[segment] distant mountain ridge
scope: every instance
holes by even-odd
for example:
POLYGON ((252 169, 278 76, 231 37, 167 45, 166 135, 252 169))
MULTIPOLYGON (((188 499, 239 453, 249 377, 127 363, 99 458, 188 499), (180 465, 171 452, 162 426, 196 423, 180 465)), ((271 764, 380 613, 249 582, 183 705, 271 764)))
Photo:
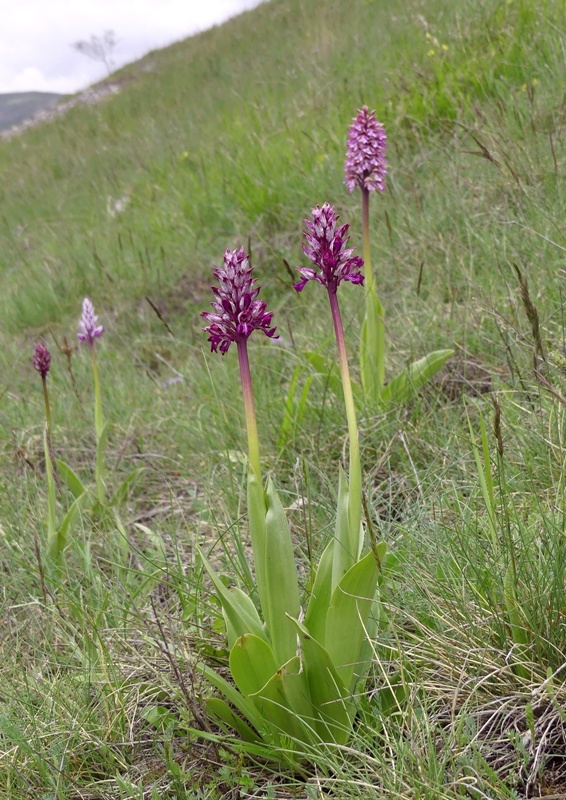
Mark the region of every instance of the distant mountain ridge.
POLYGON ((60 100, 66 96, 57 93, 41 92, 34 92, 0 93, 0 131, 9 129, 25 121, 30 119, 36 114, 55 105, 60 100))

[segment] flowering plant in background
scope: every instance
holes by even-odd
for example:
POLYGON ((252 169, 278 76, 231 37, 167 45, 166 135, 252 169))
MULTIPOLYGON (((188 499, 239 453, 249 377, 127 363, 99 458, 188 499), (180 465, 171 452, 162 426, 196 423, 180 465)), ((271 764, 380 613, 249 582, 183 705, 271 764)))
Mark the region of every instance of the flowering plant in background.
POLYGON ((47 526, 48 530, 48 550, 50 551, 54 548, 57 537, 56 522, 55 472, 54 461, 52 455, 51 432, 51 415, 47 379, 51 364, 51 355, 45 344, 37 343, 35 349, 33 359, 33 366, 41 376, 45 410, 44 445, 44 450, 48 504, 47 526))
POLYGON ((301 600, 293 544, 285 512, 271 478, 263 488, 257 427, 247 346, 248 338, 256 329, 273 338, 272 314, 258 295, 248 257, 242 248, 224 253, 224 267, 213 271, 220 285, 214 288, 213 312, 203 312, 212 351, 225 355, 234 342, 238 352, 249 449, 247 492, 249 527, 260 608, 237 585, 228 589, 201 552, 201 556, 223 610, 230 650, 229 667, 237 689, 206 664, 200 669, 226 697, 208 700, 208 713, 225 729, 236 731, 254 753, 293 761, 293 750, 323 743, 343 744, 348 740, 356 712, 353 690, 368 668, 366 642, 386 547, 382 542, 363 555, 363 533, 361 523, 361 474, 357 425, 337 293, 341 281, 363 284, 362 261, 348 246, 347 225, 337 227, 335 210, 327 204, 313 210, 313 220, 307 223, 305 252, 315 267, 300 268, 301 280, 296 287, 300 292, 310 280, 323 284, 328 292, 338 348, 350 438, 349 479, 341 469, 335 536, 323 552, 301 622, 301 600), (241 713, 236 714, 226 700, 241 713))
POLYGON ((377 292, 375 280, 371 266, 371 259, 369 229, 369 193, 377 190, 381 192, 385 191, 385 179, 387 164, 385 155, 387 139, 383 125, 376 120, 375 112, 369 112, 365 105, 355 117, 349 130, 345 167, 345 183, 350 194, 358 187, 362 193, 362 211, 363 251, 365 266, 366 288, 366 309, 362 333, 360 358, 362 381, 366 394, 375 399, 379 398, 384 384, 385 368, 385 331, 383 310, 377 292))
POLYGON ((385 363, 386 339, 383 308, 380 301, 371 262, 369 211, 370 194, 375 191, 384 192, 387 167, 386 152, 387 137, 383 126, 376 118, 375 112, 364 106, 352 121, 348 134, 344 182, 350 194, 359 188, 362 195, 362 218, 364 271, 366 291, 365 317, 362 329, 360 359, 362 382, 365 394, 375 402, 381 404, 405 402, 433 377, 454 352, 448 349, 436 351, 412 364, 398 376, 385 385, 385 363))
POLYGON ((70 506, 59 527, 57 526, 56 487, 57 475, 51 437, 51 412, 47 382, 47 378, 51 365, 51 355, 46 345, 42 343, 36 344, 32 364, 41 376, 45 409, 44 450, 47 490, 48 509, 47 520, 47 554, 49 559, 59 563, 66 543, 67 534, 78 509, 78 504, 77 500, 70 506))
POLYGON ((101 392, 95 343, 104 333, 104 328, 98 324, 98 316, 94 313, 93 303, 86 297, 83 301, 82 314, 80 321, 80 331, 76 334, 79 341, 86 345, 90 352, 91 358, 94 384, 95 398, 94 418, 96 441, 96 453, 95 472, 98 502, 103 505, 105 497, 104 468, 104 458, 107 428, 103 418, 101 392))

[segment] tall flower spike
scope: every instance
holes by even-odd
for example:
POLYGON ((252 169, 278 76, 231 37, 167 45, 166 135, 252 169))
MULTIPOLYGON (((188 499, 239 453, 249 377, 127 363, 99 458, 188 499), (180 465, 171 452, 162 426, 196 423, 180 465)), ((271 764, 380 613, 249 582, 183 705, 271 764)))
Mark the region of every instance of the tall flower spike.
POLYGON ((49 351, 45 344, 41 343, 38 343, 35 348, 33 360, 33 366, 40 374, 44 381, 50 369, 51 360, 51 356, 49 351))
POLYGON ((301 291, 309 280, 314 280, 327 287, 328 290, 335 293, 342 279, 355 284, 363 284, 364 277, 360 270, 364 262, 359 256, 352 256, 355 248, 348 248, 349 237, 347 233, 349 225, 345 224, 337 228, 336 224, 339 217, 336 213, 334 207, 326 202, 322 207, 318 206, 312 209, 313 221, 305 220, 305 224, 308 229, 304 234, 308 244, 303 246, 303 250, 308 259, 318 268, 319 272, 311 268, 298 268, 303 279, 293 286, 297 291, 301 291))
POLYGON ((253 267, 249 266, 249 257, 242 248, 232 251, 226 250, 224 256, 224 267, 212 270, 214 275, 220 283, 220 287, 211 287, 217 301, 211 302, 214 312, 201 312, 201 316, 210 323, 204 330, 208 334, 212 352, 220 351, 223 356, 228 350, 232 342, 245 342, 254 330, 260 330, 270 338, 275 335, 276 327, 270 327, 273 313, 267 310, 265 302, 256 299, 260 289, 254 286, 256 279, 252 277, 253 267))
POLYGON ((353 120, 348 133, 348 138, 345 167, 345 183, 350 194, 358 187, 370 191, 384 191, 387 165, 385 154, 387 138, 383 125, 375 118, 375 111, 370 112, 365 105, 353 120))
POLYGON ((77 334, 78 339, 92 347, 96 338, 100 338, 104 332, 104 327, 97 325, 98 317, 94 312, 94 307, 89 299, 85 298, 83 302, 82 314, 80 324, 82 331, 77 334))

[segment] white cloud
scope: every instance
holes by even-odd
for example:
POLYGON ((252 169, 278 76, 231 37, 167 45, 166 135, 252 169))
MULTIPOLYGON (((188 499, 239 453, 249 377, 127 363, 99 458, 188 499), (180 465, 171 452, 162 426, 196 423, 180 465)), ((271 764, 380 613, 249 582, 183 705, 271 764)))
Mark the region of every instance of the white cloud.
POLYGON ((119 41, 112 57, 117 67, 141 57, 147 51, 160 47, 221 22, 239 12, 257 6, 261 0, 122 0, 19 0, 11 5, 10 14, 3 16, 0 37, 0 92, 41 91, 72 93, 105 76, 105 68, 101 63, 90 60, 71 46, 79 40, 89 40, 91 36, 102 36, 105 30, 113 30, 119 41))
POLYGON ((22 70, 13 74, 4 82, 0 82, 0 92, 25 92, 29 91, 52 92, 63 94, 72 93, 76 84, 78 76, 68 77, 48 77, 36 67, 27 67, 22 70))

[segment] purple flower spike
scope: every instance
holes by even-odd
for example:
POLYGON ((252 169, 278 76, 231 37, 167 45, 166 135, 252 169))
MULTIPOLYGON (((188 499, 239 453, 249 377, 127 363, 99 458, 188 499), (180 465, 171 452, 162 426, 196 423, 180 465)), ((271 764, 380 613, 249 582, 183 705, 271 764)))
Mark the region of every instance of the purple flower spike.
POLYGON ((309 280, 314 280, 327 287, 329 291, 335 293, 342 279, 355 284, 363 284, 364 277, 360 270, 364 262, 360 257, 353 257, 354 248, 347 248, 349 237, 347 233, 349 225, 345 224, 337 228, 336 224, 339 217, 336 213, 334 207, 326 202, 322 207, 318 206, 312 209, 313 220, 304 220, 309 232, 304 234, 308 244, 303 246, 304 253, 319 270, 318 274, 313 268, 298 268, 303 279, 294 286, 297 291, 301 291, 309 280))
POLYGON ((375 111, 370 112, 365 105, 353 120, 348 133, 348 140, 345 167, 345 183, 350 194, 358 187, 370 191, 384 191, 387 165, 385 154, 387 138, 383 125, 375 118, 375 111))
POLYGON ((260 288, 254 288, 256 279, 252 277, 253 267, 249 266, 249 258, 243 247, 233 251, 226 250, 224 256, 224 267, 212 270, 214 275, 220 283, 220 287, 211 287, 216 299, 212 304, 214 312, 202 312, 201 316, 211 324, 203 329, 208 333, 212 352, 220 351, 223 356, 228 350, 232 342, 244 342, 254 330, 261 330, 270 338, 275 335, 275 327, 270 327, 273 313, 267 311, 265 302, 256 299, 260 288))
POLYGON ((33 360, 33 366, 40 374, 44 381, 50 369, 51 360, 51 356, 47 347, 42 343, 38 343, 35 348, 33 360))
POLYGON ((100 338, 104 332, 104 327, 97 325, 98 317, 94 312, 94 308, 89 298, 84 298, 83 305, 82 316, 80 322, 80 326, 82 331, 77 334, 78 339, 92 347, 96 338, 100 338))

